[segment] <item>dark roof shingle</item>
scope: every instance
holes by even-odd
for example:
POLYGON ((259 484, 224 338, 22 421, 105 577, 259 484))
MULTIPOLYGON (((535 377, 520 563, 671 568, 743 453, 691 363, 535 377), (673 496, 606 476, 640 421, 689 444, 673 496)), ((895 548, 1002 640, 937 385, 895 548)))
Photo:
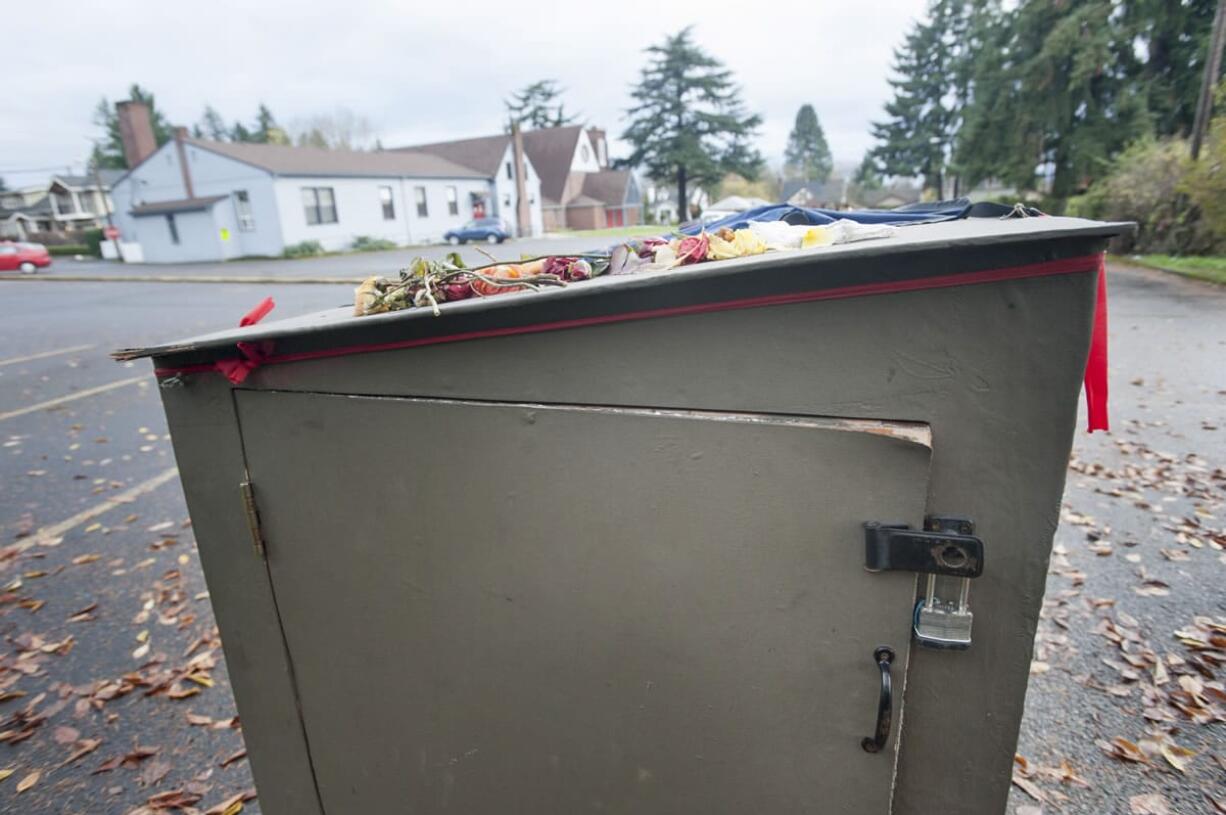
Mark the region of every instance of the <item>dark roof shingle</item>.
POLYGON ((439 178, 487 178, 491 175, 432 154, 398 150, 362 151, 251 143, 237 143, 187 139, 189 144, 257 167, 278 175, 327 177, 333 176, 439 178))

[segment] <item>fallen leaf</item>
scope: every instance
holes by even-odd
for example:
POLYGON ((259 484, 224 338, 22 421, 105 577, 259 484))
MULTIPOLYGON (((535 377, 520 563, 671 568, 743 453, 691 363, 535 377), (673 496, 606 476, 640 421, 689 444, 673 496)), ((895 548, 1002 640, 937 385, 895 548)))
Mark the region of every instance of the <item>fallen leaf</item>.
POLYGON ((156 784, 166 777, 171 768, 170 762, 159 759, 155 759, 143 765, 140 775, 140 780, 143 785, 147 786, 151 786, 156 784))
POLYGON ((1192 758, 1196 756, 1196 752, 1184 747, 1168 742, 1163 742, 1161 746, 1161 753, 1170 765, 1180 772, 1186 774, 1186 769, 1192 758))
POLYGON ((34 771, 22 778, 18 783, 16 787, 16 792, 22 793, 33 787, 39 780, 41 776, 41 771, 34 771))
POLYGON ((1131 815, 1171 815, 1167 799, 1159 793, 1149 793, 1130 797, 1129 802, 1131 815))
POLYGON ((5 780, 15 772, 16 768, 8 768, 4 769, 0 769, 0 781, 5 780))
POLYGON ((1096 744, 1110 756, 1121 760, 1139 763, 1148 763, 1148 759, 1138 745, 1121 737, 1115 737, 1109 742, 1097 739, 1096 744))
POLYGON ((77 741, 81 734, 74 728, 66 726, 57 726, 53 733, 53 739, 58 745, 71 744, 77 741))
POLYGON ((235 762, 239 761, 245 758, 247 754, 246 748, 237 751, 224 759, 219 765, 220 767, 224 768, 235 762))

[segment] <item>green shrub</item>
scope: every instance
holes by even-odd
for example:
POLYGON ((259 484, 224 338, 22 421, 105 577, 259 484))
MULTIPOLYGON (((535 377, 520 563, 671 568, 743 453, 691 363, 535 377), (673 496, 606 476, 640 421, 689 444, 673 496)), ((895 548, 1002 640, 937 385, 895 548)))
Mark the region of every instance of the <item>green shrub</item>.
POLYGON ((297 258, 317 256, 324 254, 324 250, 319 241, 313 240, 306 240, 298 243, 286 246, 283 251, 284 258, 297 258))
POLYGON ((1217 240, 1181 189, 1189 169, 1188 144, 1184 139, 1169 138, 1159 140, 1147 139, 1134 143, 1113 161, 1109 173, 1096 181, 1084 194, 1069 199, 1065 214, 1104 220, 1134 221, 1139 225, 1136 235, 1119 238, 1112 245, 1113 251, 1163 254, 1202 253, 1212 251, 1217 240))
POLYGON ((393 241, 381 238, 376 238, 369 236, 362 235, 352 238, 351 250, 360 252, 379 251, 384 251, 398 248, 398 245, 393 241))
POLYGON ((90 247, 82 244, 62 244, 58 245, 52 245, 47 247, 49 254, 53 256, 63 256, 84 255, 90 253, 90 247))
POLYGON ((104 241, 103 230, 99 228, 91 228, 84 231, 83 235, 84 241, 88 248, 87 254, 97 257, 101 257, 101 243, 104 241))
MULTIPOLYGON (((1179 185, 1179 191, 1186 195, 1195 208, 1201 230, 1212 243, 1211 249, 1219 251, 1226 250, 1226 113, 1221 113, 1212 120, 1209 132, 1203 144, 1198 161, 1194 162, 1189 161, 1179 185)), ((1226 80, 1218 89, 1218 110, 1226 110, 1226 80)))

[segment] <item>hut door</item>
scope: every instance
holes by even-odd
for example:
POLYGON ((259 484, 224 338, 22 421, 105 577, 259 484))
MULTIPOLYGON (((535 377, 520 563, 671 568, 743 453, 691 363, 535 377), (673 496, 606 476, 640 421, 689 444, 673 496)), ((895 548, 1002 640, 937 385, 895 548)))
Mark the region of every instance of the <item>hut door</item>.
POLYGON ((890 810, 915 588, 914 574, 865 572, 863 521, 921 522, 930 453, 924 426, 726 413, 507 404, 237 390, 248 467, 323 809, 330 813, 372 812, 555 813, 849 813, 886 815, 890 810), (893 649, 893 727, 882 751, 867 753, 861 741, 875 730, 881 686, 874 650, 883 645, 893 649))

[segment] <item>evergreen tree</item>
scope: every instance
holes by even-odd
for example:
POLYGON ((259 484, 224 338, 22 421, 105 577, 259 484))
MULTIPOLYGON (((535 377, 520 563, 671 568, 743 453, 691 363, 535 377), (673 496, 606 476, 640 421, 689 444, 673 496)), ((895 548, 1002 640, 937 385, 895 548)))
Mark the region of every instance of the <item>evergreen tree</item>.
POLYGON ((1030 0, 998 16, 972 76, 970 103, 958 146, 958 163, 971 183, 994 177, 1022 189, 1036 189, 1045 178, 1050 195, 1061 200, 1084 188, 1114 154, 1147 129, 1145 99, 1135 84, 1128 82, 1124 68, 1134 44, 1121 33, 1111 0, 1089 0, 1074 4, 1030 0))
POLYGON ((866 154, 854 174, 852 182, 862 189, 871 190, 880 189, 883 185, 883 181, 870 154, 866 154))
POLYGON ((563 91, 555 80, 541 80, 528 85, 519 91, 513 93, 510 98, 504 101, 510 121, 535 129, 566 126, 576 122, 578 118, 565 114, 564 105, 559 100, 563 91))
MULTIPOLYGON (((99 102, 95 109, 93 121, 102 131, 102 136, 95 140, 90 159, 91 166, 96 166, 101 169, 127 169, 117 112, 114 105, 104 97, 99 102)), ((172 137, 172 129, 165 117, 155 104, 154 95, 137 84, 133 84, 129 91, 129 100, 143 103, 149 108, 150 120, 156 144, 160 146, 172 137)))
POLYGON ((255 128, 251 139, 256 142, 270 144, 288 144, 289 140, 284 130, 279 126, 270 110, 264 103, 260 103, 257 113, 255 128))
POLYGON ((1215 0, 1124 0, 1118 22, 1121 37, 1132 42, 1134 48, 1121 50, 1126 78, 1138 84, 1156 134, 1187 136, 1192 127, 1216 4, 1215 0))
POLYGON ((996 0, 930 0, 927 20, 916 23, 896 52, 893 69, 896 76, 890 80, 894 97, 885 105, 886 121, 872 124, 872 132, 878 143, 866 158, 865 169, 877 174, 897 176, 922 176, 924 187, 943 193, 963 109, 969 93, 970 78, 982 38, 983 21, 996 8, 996 0))
POLYGON ((238 143, 249 143, 257 141, 255 133, 240 122, 236 121, 229 131, 229 140, 238 143))
POLYGON ((754 181, 762 166, 762 157, 748 142, 761 124, 760 116, 746 114, 730 71, 693 42, 689 26, 675 35, 667 36, 663 43, 646 48, 649 59, 631 93, 636 103, 627 112, 632 121, 621 137, 632 145, 632 154, 622 163, 632 167, 645 167, 650 178, 676 180, 678 202, 687 202, 690 181, 711 187, 730 171, 754 181))
POLYGON ((830 151, 813 105, 805 104, 798 111, 785 153, 785 171, 789 176, 810 181, 826 182, 832 171, 832 160, 830 151))
POLYGON ((222 116, 210 105, 206 104, 200 120, 193 130, 197 138, 203 138, 216 141, 228 141, 229 133, 222 116))

